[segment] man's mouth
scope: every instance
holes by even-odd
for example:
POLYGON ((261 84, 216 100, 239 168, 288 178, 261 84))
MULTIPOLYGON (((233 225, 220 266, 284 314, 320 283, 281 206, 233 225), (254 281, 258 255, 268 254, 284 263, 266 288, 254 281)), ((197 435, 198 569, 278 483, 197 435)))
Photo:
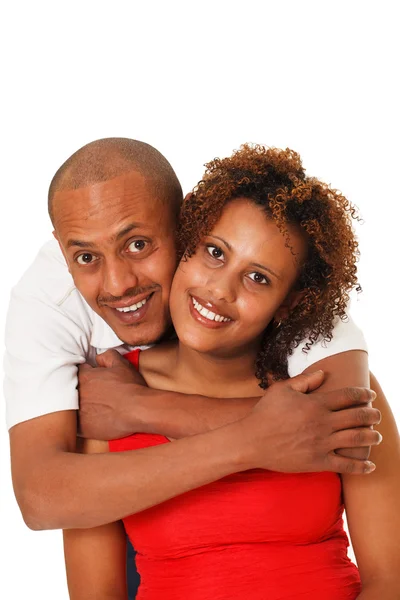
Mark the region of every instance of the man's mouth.
POLYGON ((150 297, 150 294, 149 296, 138 302, 137 303, 127 307, 116 308, 117 311, 126 313, 127 312, 134 312, 136 311, 143 306, 144 306, 150 297))
POLYGON ((145 297, 131 304, 127 304, 125 301, 126 306, 108 306, 108 308, 112 310, 114 314, 121 323, 128 325, 132 324, 136 324, 142 321, 146 314, 152 298, 155 292, 152 292, 145 297))

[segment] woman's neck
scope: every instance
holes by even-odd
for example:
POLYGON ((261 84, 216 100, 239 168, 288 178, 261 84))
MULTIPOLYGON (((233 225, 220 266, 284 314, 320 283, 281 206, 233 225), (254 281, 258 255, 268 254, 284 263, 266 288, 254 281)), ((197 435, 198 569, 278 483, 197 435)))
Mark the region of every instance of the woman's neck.
POLYGON ((259 395, 260 391, 255 374, 255 361, 257 353, 257 347, 248 348, 226 356, 213 355, 199 352, 190 348, 179 342, 176 347, 176 361, 171 376, 185 392, 198 393, 214 397, 238 397, 259 395))

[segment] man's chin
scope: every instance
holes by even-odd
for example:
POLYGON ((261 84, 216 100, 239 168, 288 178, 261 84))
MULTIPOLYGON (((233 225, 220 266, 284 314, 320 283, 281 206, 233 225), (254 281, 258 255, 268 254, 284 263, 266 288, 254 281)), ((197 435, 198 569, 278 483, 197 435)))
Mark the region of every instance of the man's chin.
POLYGON ((142 346, 153 345, 162 341, 170 339, 174 332, 173 328, 167 324, 165 326, 153 327, 143 324, 132 325, 115 328, 113 328, 116 334, 122 342, 130 346, 142 346))

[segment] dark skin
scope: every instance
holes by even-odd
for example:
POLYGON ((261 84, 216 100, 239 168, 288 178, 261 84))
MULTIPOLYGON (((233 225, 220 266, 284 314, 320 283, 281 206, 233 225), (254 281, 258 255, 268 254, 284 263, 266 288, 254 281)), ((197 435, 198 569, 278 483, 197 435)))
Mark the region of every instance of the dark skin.
MULTIPOLYGON (((319 387, 308 396, 307 405, 301 388, 292 385, 298 378, 274 384, 265 394, 274 428, 282 437, 280 443, 269 449, 270 469, 288 472, 302 472, 327 470, 360 473, 364 458, 368 458, 370 449, 368 443, 381 443, 381 434, 369 428, 380 423, 381 415, 379 410, 371 407, 370 401, 375 399, 375 391, 366 397, 360 388, 336 388, 344 380, 339 373, 350 361, 360 380, 368 376, 364 351, 349 351, 323 360, 308 368, 304 373, 313 374, 322 366, 326 370, 319 375, 319 387), (360 459, 355 461, 342 460, 338 455, 360 459), (295 454, 291 449, 296 443, 297 449, 295 454), (292 415, 288 421, 286 414, 292 415)), ((136 432, 159 433, 177 439, 206 432, 239 420, 249 414, 260 401, 260 397, 228 399, 216 399, 200 396, 186 395, 148 388, 142 376, 117 351, 109 350, 96 358, 100 368, 84 365, 79 368, 79 384, 81 407, 79 413, 80 435, 90 439, 116 439, 136 432)))
MULTIPOLYGON (((342 475, 347 516, 352 540, 362 581, 362 590, 356 600, 375 600, 380 597, 389 600, 397 600, 399 596, 400 584, 398 573, 399 556, 398 535, 400 524, 398 505, 400 497, 400 481, 398 475, 400 460, 400 443, 398 431, 388 403, 375 377, 371 374, 370 386, 377 393, 376 404, 384 416, 381 428, 385 440, 383 444, 372 448, 371 457, 377 464, 377 470, 367 477, 355 477, 351 475, 342 475)), ((126 538, 120 523, 114 523, 88 531, 76 530, 65 531, 64 536, 69 592, 74 600, 86 599, 85 587, 89 586, 95 598, 114 597, 122 600, 126 598, 125 575, 125 548, 126 538)), ((87 440, 86 452, 107 452, 107 443, 87 440)))
MULTIPOLYGON (((187 437, 163 449, 150 448, 140 452, 97 456, 76 454, 77 419, 74 411, 63 411, 42 416, 16 425, 10 431, 11 454, 14 490, 25 521, 33 529, 74 528, 102 525, 244 468, 255 466, 287 471, 328 470, 339 472, 366 473, 372 469, 368 461, 340 457, 333 452, 336 448, 370 446, 379 443, 380 435, 367 427, 380 421, 380 412, 366 406, 371 399, 366 354, 355 351, 344 363, 332 356, 314 367, 325 369, 326 381, 321 385, 322 375, 303 378, 293 383, 274 386, 255 408, 257 417, 246 415, 253 400, 227 399, 223 411, 220 400, 198 396, 189 397, 171 392, 152 390, 142 386, 125 382, 118 394, 135 400, 134 425, 125 426, 125 431, 156 431, 170 437, 187 437), (307 409, 287 419, 295 402, 299 407, 306 391, 318 389, 321 403, 307 403, 307 409), (257 444, 254 439, 254 421, 261 424, 257 444), (165 465, 165 476, 158 477, 160 461, 165 465), (284 425, 277 436, 276 422, 278 417, 284 425), (361 405, 361 410, 347 411, 352 405, 361 405), (191 411, 187 410, 187 401, 192 403, 191 411)), ((141 176, 133 172, 108 181, 73 190, 64 190, 54 196, 54 223, 57 237, 76 285, 88 304, 106 320, 122 340, 132 345, 154 342, 164 334, 170 323, 168 310, 169 290, 175 266, 173 211, 153 197, 141 176), (146 299, 145 309, 125 319, 116 310, 146 299)), ((95 370, 86 379, 97 378, 107 375, 106 370, 95 370)), ((52 320, 52 310, 48 319, 48 327, 57 330, 61 323, 52 320)), ((82 382, 81 392, 84 403, 86 393, 82 382)), ((38 330, 39 343, 44 333, 38 330)), ((83 432, 87 429, 82 417, 83 432)), ((30 304, 25 307, 29 317, 30 304)))
MULTIPOLYGON (((270 233, 275 238, 273 225, 254 220, 255 207, 244 205, 231 205, 214 229, 218 236, 229 240, 230 252, 211 254, 207 246, 187 262, 182 263, 175 276, 171 292, 171 314, 179 342, 158 345, 140 355, 140 371, 150 386, 182 392, 192 389, 202 390, 210 395, 256 393, 257 386, 248 338, 257 339, 257 331, 263 327, 262 318, 269 319, 273 307, 287 296, 287 290, 277 282, 273 290, 259 282, 243 281, 253 269, 253 254, 263 264, 273 265, 275 272, 281 271, 286 282, 296 269, 285 254, 284 240, 270 239, 274 252, 264 245, 270 233), (185 296, 193 294, 212 303, 217 313, 232 316, 231 324, 212 327, 193 312, 185 296), (251 242, 234 224, 235 219, 242 224, 245 232, 253 222, 251 242)), ((383 596, 395 598, 399 590, 397 534, 390 541, 392 531, 398 532, 400 525, 396 503, 400 499, 397 472, 400 458, 398 436, 390 410, 380 389, 377 400, 385 416, 385 438, 387 445, 374 449, 379 470, 370 478, 362 478, 366 483, 359 492, 358 478, 343 477, 343 488, 349 522, 362 581, 360 600, 383 596)), ((97 530, 65 532, 64 536, 69 587, 73 600, 84 600, 86 591, 96 589, 96 597, 106 597, 110 590, 116 590, 116 575, 123 565, 124 534, 117 523, 97 530)), ((294 395, 290 413, 294 420, 310 405, 314 410, 327 405, 323 395, 311 391, 306 399, 294 395)), ((281 430, 287 431, 287 419, 282 420, 277 406, 271 405, 268 414, 275 427, 276 436, 270 440, 279 448, 281 430)), ((302 438, 306 432, 311 436, 314 429, 311 410, 309 423, 293 437, 289 454, 303 455, 302 438)), ((108 443, 89 440, 85 445, 86 452, 108 452, 108 443)), ((251 412, 262 419, 263 400, 251 412)), ((344 353, 338 357, 347 363, 352 353, 344 353)), ((253 420, 253 436, 257 439, 259 429, 253 420)), ((123 359, 116 358, 117 368, 124 369, 123 359)), ((115 597, 126 598, 126 591, 122 590, 115 597)), ((318 436, 314 437, 310 446, 318 445, 318 436)), ((119 581, 124 587, 125 578, 122 572, 119 581)), ((332 373, 327 378, 327 384, 335 378, 332 373)), ((258 348, 254 341, 253 350, 258 348)))
MULTIPOLYGON (((257 402, 258 385, 252 374, 258 339, 271 319, 286 319, 290 310, 301 297, 301 292, 291 292, 299 268, 285 244, 285 240, 274 223, 266 219, 257 207, 245 200, 238 200, 230 203, 215 229, 204 241, 189 262, 182 261, 172 284, 171 311, 178 336, 182 343, 187 338, 189 347, 198 347, 202 352, 194 352, 183 344, 165 344, 144 354, 141 364, 145 364, 148 356, 156 354, 155 362, 161 371, 152 372, 151 383, 156 388, 180 393, 198 389, 199 376, 202 382, 203 408, 211 407, 211 420, 217 415, 223 420, 213 426, 234 421, 248 413, 257 402), (190 315, 190 293, 209 296, 234 319, 228 330, 222 329, 216 337, 215 330, 197 326, 190 315), (226 375, 220 395, 229 396, 240 395, 232 412, 226 399, 213 403, 206 397, 215 394, 215 380, 221 381, 225 363, 226 375), (253 256, 261 257, 258 261, 270 266, 274 283, 265 285, 263 273, 256 273, 256 279, 262 283, 254 282, 253 256), (209 352, 219 354, 219 348, 230 348, 231 360, 220 357, 214 364, 209 359, 201 360, 209 352), (230 239, 228 246, 223 242, 224 236, 230 239), (247 233, 250 229, 253 233, 250 242, 247 233), (244 359, 243 348, 249 348, 244 359), (179 348, 178 354, 173 353, 175 347, 179 348), (239 230, 235 222, 243 224, 239 230)), ((131 377, 139 378, 123 361, 115 357, 115 364, 121 363, 121 371, 127 378, 123 386, 111 373, 81 368, 81 423, 87 435, 91 415, 100 427, 93 431, 95 438, 116 437, 133 432, 129 416, 132 405, 133 389, 126 394, 131 377), (112 408, 114 402, 120 409, 116 416, 112 408), (96 406, 105 413, 96 417, 96 406), (92 390, 87 389, 91 381, 95 384, 92 390)), ((339 355, 322 362, 329 375, 323 385, 324 389, 334 389, 334 376, 343 357, 339 355)), ((364 368, 366 361, 365 353, 350 352, 345 354, 345 361, 353 361, 354 368, 366 376, 364 368)), ((297 256, 302 260, 306 252, 306 241, 293 228, 291 242, 297 256)), ((320 394, 314 406, 315 414, 306 416, 313 423, 322 418, 321 406, 326 407, 325 399, 320 394)), ((298 405, 293 402, 286 407, 292 422, 299 414, 298 405)), ((365 448, 361 450, 340 450, 345 455, 365 457, 369 451, 365 448)), ((188 432, 170 431, 170 437, 180 437, 188 432)), ((113 357, 99 357, 100 364, 106 365, 113 357)), ((138 427, 146 426, 147 419, 144 415, 138 427)), ((193 406, 187 400, 186 409, 189 415, 193 406)), ((294 461, 289 469, 298 470, 299 466, 294 461)), ((143 409, 151 403, 151 396, 143 404, 143 409)), ((296 436, 303 425, 299 418, 296 436)), ((358 413, 349 409, 348 418, 358 413)), ((171 397, 171 408, 177 404, 171 397)), ((303 465, 302 469, 309 469, 312 465, 303 465)), ((274 425, 280 422, 278 414, 274 425)), ((286 429, 283 423, 278 431, 286 429)), ((317 438, 312 445, 318 447, 317 438)), ((193 419, 196 424, 196 412, 193 419)))

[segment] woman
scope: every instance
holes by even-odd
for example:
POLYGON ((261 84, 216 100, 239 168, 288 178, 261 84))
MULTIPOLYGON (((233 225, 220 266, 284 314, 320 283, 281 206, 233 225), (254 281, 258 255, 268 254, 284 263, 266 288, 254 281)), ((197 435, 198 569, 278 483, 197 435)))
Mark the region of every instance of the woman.
MULTIPOLYGON (((245 145, 229 159, 211 161, 205 176, 183 206, 179 236, 183 257, 174 279, 170 299, 171 313, 178 340, 130 356, 151 387, 223 397, 254 396, 275 380, 287 377, 287 356, 306 335, 311 345, 321 334, 329 340, 335 315, 344 316, 349 291, 356 286, 356 263, 358 249, 350 223, 355 211, 344 197, 315 179, 306 177, 297 153, 245 145)), ((378 472, 364 479, 339 476, 333 473, 285 474, 259 470, 244 471, 124 519, 125 528, 137 552, 137 564, 141 577, 138 600, 174 599, 269 600, 303 598, 309 600, 363 600, 399 598, 400 588, 398 543, 390 544, 389 534, 399 536, 400 524, 396 502, 400 503, 400 486, 395 475, 400 465, 398 439, 392 416, 381 398, 379 407, 386 416, 385 445, 373 450, 378 472), (347 540, 342 520, 344 496, 351 533, 360 571, 347 558, 347 540)), ((125 531, 119 522, 94 530, 65 532, 65 551, 71 599, 126 598, 125 577, 125 531)), ((92 452, 132 450, 171 442, 160 435, 138 434, 108 444, 89 442, 86 450, 92 452)))

